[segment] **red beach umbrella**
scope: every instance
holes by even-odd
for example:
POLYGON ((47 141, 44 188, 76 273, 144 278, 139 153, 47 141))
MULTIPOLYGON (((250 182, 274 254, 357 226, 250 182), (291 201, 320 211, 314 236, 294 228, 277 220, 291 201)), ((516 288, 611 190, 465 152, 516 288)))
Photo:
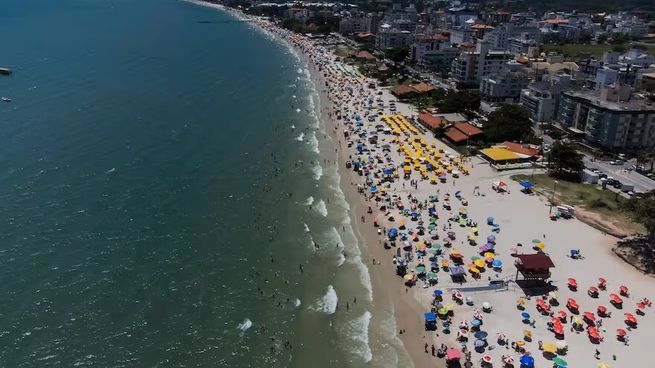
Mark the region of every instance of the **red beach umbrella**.
POLYGON ((562 324, 561 323, 557 323, 553 325, 553 332, 558 335, 563 335, 564 333, 564 329, 562 324))
POLYGON ((626 336, 627 334, 627 332, 623 329, 617 329, 616 332, 617 336, 622 337, 626 336))
POLYGON ((450 348, 449 348, 446 353, 446 359, 449 360, 456 360, 461 359, 462 355, 460 351, 458 349, 450 348))
POLYGON ((619 286, 619 290, 621 293, 621 295, 627 296, 628 294, 628 287, 624 285, 620 285, 622 286, 619 286))
POLYGON ((567 313, 565 311, 561 310, 560 309, 557 313, 559 318, 563 320, 566 320, 567 317, 567 313))
POLYGON ((584 312, 583 315, 584 319, 588 320, 592 322, 596 320, 594 313, 590 312, 584 312))
POLYGON ((621 304, 623 303, 623 299, 619 296, 616 294, 613 293, 609 295, 612 302, 612 303, 617 304, 621 304))
POLYGON ((597 311, 598 315, 605 315, 607 312, 607 308, 605 306, 601 305, 597 307, 597 311))
POLYGON ((589 337, 590 337, 593 339, 600 339, 600 334, 598 330, 595 327, 591 326, 587 328, 588 333, 589 337))
POLYGON ((637 320, 635 316, 631 313, 624 313, 625 321, 631 324, 636 324, 637 322, 637 320))
POLYGON ((568 297, 566 306, 571 310, 578 310, 579 308, 579 306, 575 299, 571 298, 569 298, 568 297))
POLYGON ((567 283, 570 287, 577 287, 577 280, 574 278, 568 278, 567 283))
POLYGON ((591 296, 592 295, 598 294, 599 290, 598 288, 594 286, 590 286, 588 290, 588 294, 591 296))

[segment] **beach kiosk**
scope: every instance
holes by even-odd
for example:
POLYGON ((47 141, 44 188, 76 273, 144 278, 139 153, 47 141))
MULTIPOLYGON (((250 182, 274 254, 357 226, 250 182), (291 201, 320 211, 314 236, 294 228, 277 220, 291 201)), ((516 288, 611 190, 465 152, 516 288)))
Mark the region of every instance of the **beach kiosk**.
POLYGON ((527 280, 545 283, 551 276, 550 269, 556 267, 550 258, 550 257, 543 253, 538 253, 534 254, 521 254, 516 256, 515 265, 517 269, 516 279, 518 282, 519 273, 521 274, 524 280, 527 280))

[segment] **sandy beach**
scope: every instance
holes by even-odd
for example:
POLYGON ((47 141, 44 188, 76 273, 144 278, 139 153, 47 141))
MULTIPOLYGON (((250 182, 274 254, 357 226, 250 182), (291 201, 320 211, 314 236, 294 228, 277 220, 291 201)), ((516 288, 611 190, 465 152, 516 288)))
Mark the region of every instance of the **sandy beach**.
POLYGON ((400 356, 396 366, 408 367, 456 366, 597 367, 601 362, 613 367, 641 366, 655 322, 652 309, 643 298, 652 299, 653 281, 619 259, 610 251, 616 239, 574 219, 553 221, 549 216, 549 206, 544 198, 522 192, 519 184, 510 179, 510 175, 532 171, 496 172, 479 157, 461 158, 449 147, 415 125, 410 118, 417 114, 410 106, 397 102, 387 89, 380 88, 334 57, 331 51, 302 36, 278 29, 266 21, 254 20, 260 26, 285 38, 310 60, 314 81, 320 94, 325 126, 336 151, 330 152, 339 168, 342 185, 373 281, 374 302, 392 310, 396 320, 396 334, 409 356, 400 356), (547 254, 555 264, 550 280, 557 289, 550 295, 525 297, 533 291, 522 289, 516 282, 515 254, 538 254, 547 254), (454 282, 445 263, 451 266, 461 263, 465 272, 465 282, 454 282), (423 313, 437 312, 436 331, 426 331, 423 313), (462 356, 448 361, 438 350, 443 347, 457 350, 462 356), (406 263, 408 281, 396 273, 398 263, 406 263), (498 192, 492 189, 493 182, 505 182, 505 190, 498 192), (504 286, 493 291, 487 288, 493 279, 504 286), (421 267, 436 274, 431 285, 421 267), (579 250, 583 258, 575 259, 569 256, 572 249, 579 250), (576 309, 566 306, 570 297, 580 306, 576 309), (577 281, 577 290, 568 287, 570 277, 577 281), (590 287, 600 288, 596 293, 588 293, 590 287), (436 288, 443 295, 435 299, 436 288), (480 250, 488 241, 490 249, 480 250), (636 323, 625 323, 634 316, 636 323), (599 277, 607 281, 599 286, 599 277))

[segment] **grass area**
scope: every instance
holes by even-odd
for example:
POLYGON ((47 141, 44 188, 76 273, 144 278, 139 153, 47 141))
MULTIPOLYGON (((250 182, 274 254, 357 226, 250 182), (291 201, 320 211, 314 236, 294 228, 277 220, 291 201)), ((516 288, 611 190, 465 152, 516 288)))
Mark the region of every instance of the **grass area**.
MULTIPOLYGON (((607 51, 611 51, 614 45, 598 44, 599 45, 583 44, 567 44, 563 45, 543 45, 542 50, 546 52, 555 51, 566 56, 572 57, 581 54, 591 54, 600 57, 607 51)), ((638 46, 646 49, 647 54, 655 55, 655 45, 651 45, 639 44, 638 46)), ((629 43, 624 45, 627 51, 630 47, 629 43)))
POLYGON ((555 188, 554 200, 555 204, 565 204, 574 206, 578 209, 600 216, 575 216, 593 226, 610 233, 616 233, 615 229, 621 229, 628 234, 645 231, 643 226, 634 222, 624 210, 624 204, 629 200, 613 191, 598 189, 596 185, 571 182, 558 180, 556 186, 553 177, 543 174, 533 176, 527 175, 515 175, 510 177, 514 180, 519 181, 529 180, 535 183, 534 191, 545 196, 549 199, 553 197, 553 192, 555 188))

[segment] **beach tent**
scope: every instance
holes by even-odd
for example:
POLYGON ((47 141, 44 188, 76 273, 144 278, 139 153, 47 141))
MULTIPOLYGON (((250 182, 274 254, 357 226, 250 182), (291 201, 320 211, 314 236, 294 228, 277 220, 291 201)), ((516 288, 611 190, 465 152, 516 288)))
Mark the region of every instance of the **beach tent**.
POLYGON ((433 313, 424 313, 425 323, 425 330, 428 331, 432 331, 437 329, 437 319, 435 314, 433 313))

